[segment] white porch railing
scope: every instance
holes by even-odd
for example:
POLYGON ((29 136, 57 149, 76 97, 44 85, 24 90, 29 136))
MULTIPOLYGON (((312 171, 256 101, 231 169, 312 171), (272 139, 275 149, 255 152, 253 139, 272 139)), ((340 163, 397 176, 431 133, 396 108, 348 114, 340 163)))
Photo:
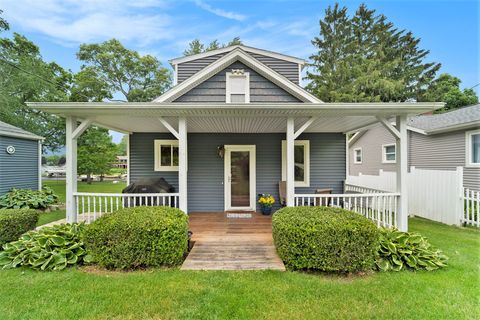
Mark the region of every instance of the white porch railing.
POLYGON ((471 190, 468 188, 464 188, 463 197, 463 214, 461 218, 461 222, 465 224, 480 227, 480 191, 471 190))
POLYGON ((349 183, 345 183, 344 186, 344 191, 346 192, 350 192, 363 194, 376 193, 387 193, 386 191, 362 186, 349 183))
POLYGON ((399 193, 372 193, 368 194, 295 194, 295 206, 324 206, 337 207, 356 212, 373 221, 380 227, 381 226, 390 228, 393 227, 397 227, 397 207, 400 195, 399 193))
POLYGON ((77 221, 84 221, 89 223, 97 219, 105 213, 109 213, 125 207, 150 206, 162 206, 179 207, 179 193, 150 193, 134 194, 128 193, 124 194, 120 193, 93 193, 75 192, 74 196, 76 207, 77 221))

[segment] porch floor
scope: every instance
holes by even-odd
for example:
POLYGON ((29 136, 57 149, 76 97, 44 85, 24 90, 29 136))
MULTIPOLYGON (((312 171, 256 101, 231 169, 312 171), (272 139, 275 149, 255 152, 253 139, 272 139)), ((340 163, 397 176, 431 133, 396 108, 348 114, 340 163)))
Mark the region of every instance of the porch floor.
POLYGON ((195 245, 182 265, 181 270, 258 270, 262 269, 285 270, 284 264, 278 256, 273 243, 271 224, 271 216, 265 216, 253 212, 251 218, 227 218, 227 213, 221 213, 189 213, 190 229, 193 233, 192 240, 195 241, 195 245))

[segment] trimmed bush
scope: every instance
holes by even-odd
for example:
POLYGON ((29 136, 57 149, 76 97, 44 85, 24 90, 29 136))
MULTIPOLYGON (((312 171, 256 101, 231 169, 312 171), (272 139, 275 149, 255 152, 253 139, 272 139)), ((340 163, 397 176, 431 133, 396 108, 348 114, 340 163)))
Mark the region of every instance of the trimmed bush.
POLYGON ((88 261, 88 257, 81 239, 81 234, 85 225, 83 224, 64 224, 45 227, 37 231, 30 231, 22 235, 19 240, 5 244, 3 252, 0 252, 0 266, 4 269, 8 269, 23 266, 38 270, 62 270, 69 266, 73 266, 88 261))
POLYGON ((377 257, 375 262, 378 270, 382 271, 423 270, 431 271, 447 266, 448 257, 444 255, 442 251, 432 247, 426 238, 417 233, 402 232, 395 229, 381 229, 381 234, 377 257))
POLYGON ((32 209, 0 209, 0 246, 6 243, 17 240, 22 234, 26 232, 35 228, 39 218, 39 213, 32 209))
POLYGON ((278 211, 273 215, 272 224, 274 242, 279 255, 288 269, 305 269, 332 272, 352 272, 365 270, 373 268, 379 240, 379 232, 377 228, 371 221, 356 213, 339 208, 323 207, 287 207, 278 211))
POLYGON ((104 267, 111 269, 131 269, 164 266, 175 266, 181 263, 187 250, 188 236, 188 216, 177 208, 165 207, 135 207, 122 209, 103 216, 86 227, 84 235, 84 242, 89 253, 95 262, 104 267))
POLYGON ((20 189, 13 188, 7 193, 0 197, 0 208, 9 208, 16 209, 25 208, 40 209, 44 209, 53 204, 57 203, 58 197, 50 187, 44 186, 42 190, 20 189))

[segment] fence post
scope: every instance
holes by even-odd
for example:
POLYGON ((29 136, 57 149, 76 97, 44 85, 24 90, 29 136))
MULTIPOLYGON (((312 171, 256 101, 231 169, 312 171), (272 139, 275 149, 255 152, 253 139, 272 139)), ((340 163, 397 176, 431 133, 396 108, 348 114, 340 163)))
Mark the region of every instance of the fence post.
POLYGON ((457 225, 457 226, 462 224, 462 219, 465 215, 464 210, 464 201, 463 178, 463 167, 460 167, 460 166, 456 168, 456 182, 455 203, 456 203, 455 210, 452 223, 453 224, 457 225))

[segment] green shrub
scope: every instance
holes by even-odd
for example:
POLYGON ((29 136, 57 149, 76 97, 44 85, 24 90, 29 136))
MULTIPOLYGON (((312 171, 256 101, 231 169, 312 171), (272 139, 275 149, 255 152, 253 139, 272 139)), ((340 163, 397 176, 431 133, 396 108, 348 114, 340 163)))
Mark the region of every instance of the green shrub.
POLYGON ((40 270, 63 270, 65 267, 83 263, 87 257, 81 237, 82 230, 84 229, 84 224, 65 224, 45 227, 37 231, 30 231, 21 236, 19 240, 3 245, 4 251, 0 253, 0 266, 6 269, 24 266, 40 270))
POLYGON ((16 240, 24 233, 35 228, 39 218, 39 213, 32 209, 0 209, 0 246, 8 242, 16 240))
POLYGON ((122 209, 116 212, 105 215, 86 227, 84 239, 87 249, 92 255, 95 262, 104 267, 112 269, 129 269, 164 266, 174 266, 181 263, 187 250, 188 236, 188 218, 180 209, 166 207, 136 207, 122 209))
POLYGON ((44 209, 58 201, 58 197, 51 188, 45 186, 42 190, 20 189, 12 188, 9 192, 4 195, 0 197, 0 208, 11 208, 16 209, 23 208, 44 209))
POLYGON ((378 270, 385 271, 416 270, 426 270, 431 271, 446 266, 447 257, 439 250, 432 247, 426 238, 417 233, 410 233, 389 229, 381 229, 380 239, 377 256, 375 262, 378 270))
POLYGON ((306 269, 333 272, 354 272, 373 268, 376 250, 378 246, 379 231, 373 223, 359 214, 339 208, 325 207, 287 207, 278 211, 273 215, 272 224, 274 242, 279 255, 288 269, 306 269))

